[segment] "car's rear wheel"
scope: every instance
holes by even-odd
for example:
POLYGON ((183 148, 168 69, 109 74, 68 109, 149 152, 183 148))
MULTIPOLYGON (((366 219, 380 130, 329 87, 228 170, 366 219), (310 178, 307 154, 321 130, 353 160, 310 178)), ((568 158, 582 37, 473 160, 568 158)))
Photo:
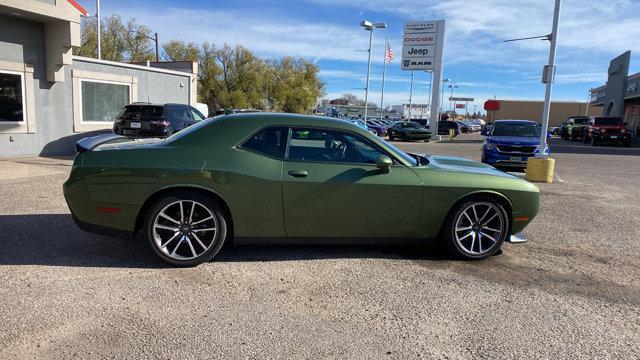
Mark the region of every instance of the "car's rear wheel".
POLYGON ((598 144, 598 139, 595 137, 591 137, 591 145, 593 146, 597 146, 598 144))
POLYGON ((507 213, 502 203, 491 198, 476 198, 461 203, 453 210, 446 226, 446 236, 447 246, 452 254, 460 258, 468 260, 478 260, 492 256, 499 250, 509 234, 509 223, 507 213))
POLYGON ((154 253, 163 260, 174 265, 183 266, 194 266, 210 260, 219 252, 227 236, 227 221, 224 213, 216 201, 209 197, 195 192, 180 192, 163 197, 153 204, 147 214, 145 222, 145 232, 147 241, 154 253))

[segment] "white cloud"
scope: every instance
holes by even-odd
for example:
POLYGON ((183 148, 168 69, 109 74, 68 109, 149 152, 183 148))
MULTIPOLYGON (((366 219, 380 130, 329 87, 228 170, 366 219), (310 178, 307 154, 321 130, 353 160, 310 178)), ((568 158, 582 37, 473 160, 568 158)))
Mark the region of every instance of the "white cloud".
MULTIPOLYGON (((367 62, 367 52, 355 51, 368 48, 368 36, 358 27, 347 27, 332 23, 317 21, 311 22, 282 17, 277 15, 266 16, 248 11, 232 10, 219 10, 175 8, 144 9, 139 7, 117 8, 119 14, 134 14, 138 21, 155 29, 162 29, 161 35, 165 39, 182 39, 199 43, 207 41, 220 45, 224 43, 231 45, 241 45, 266 56, 277 57, 285 55, 305 57, 313 61, 324 59, 363 62, 367 62)), ((383 48, 383 39, 374 39, 374 47, 383 48)), ((378 57, 372 56, 372 62, 382 63, 382 54, 378 57)))

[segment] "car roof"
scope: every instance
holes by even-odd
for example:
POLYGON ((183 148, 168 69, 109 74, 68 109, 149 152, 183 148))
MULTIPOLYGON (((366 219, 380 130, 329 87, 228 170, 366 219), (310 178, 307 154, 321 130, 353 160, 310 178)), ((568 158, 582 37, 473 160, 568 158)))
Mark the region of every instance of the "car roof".
POLYGON ((532 123, 536 124, 536 122, 532 120, 516 119, 500 119, 502 120, 497 120, 493 123, 532 123))
POLYGON ((161 106, 159 107, 168 106, 191 106, 187 104, 175 103, 168 103, 162 104, 158 103, 138 102, 134 102, 126 105, 124 106, 161 106))
POLYGON ((355 128, 352 122, 363 122, 360 120, 348 120, 315 115, 306 115, 283 113, 271 113, 263 112, 261 113, 238 113, 221 116, 217 118, 220 121, 235 121, 250 120, 259 122, 262 126, 269 125, 307 126, 315 127, 322 126, 352 130, 355 128))

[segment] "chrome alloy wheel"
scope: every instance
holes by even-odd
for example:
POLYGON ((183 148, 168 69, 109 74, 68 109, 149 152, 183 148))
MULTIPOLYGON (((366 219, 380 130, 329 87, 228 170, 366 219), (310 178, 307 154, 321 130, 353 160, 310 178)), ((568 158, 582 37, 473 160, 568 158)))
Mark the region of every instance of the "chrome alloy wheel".
POLYGON ((180 200, 169 204, 162 209, 155 218, 153 226, 153 237, 156 247, 169 258, 177 260, 190 260, 200 256, 210 249, 215 242, 218 226, 218 220, 212 211, 199 202, 191 200, 180 200))
POLYGON ((475 202, 463 209, 456 220, 454 232, 456 241, 461 250, 470 255, 481 255, 491 250, 505 235, 507 226, 505 217, 500 209, 496 206, 490 203, 484 202, 475 202))

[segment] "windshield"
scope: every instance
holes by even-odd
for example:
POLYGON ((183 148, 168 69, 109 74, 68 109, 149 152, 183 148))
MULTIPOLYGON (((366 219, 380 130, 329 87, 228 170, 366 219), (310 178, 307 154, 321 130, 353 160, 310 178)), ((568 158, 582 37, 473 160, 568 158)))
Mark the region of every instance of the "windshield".
POLYGON ((401 122, 400 125, 403 128, 412 128, 417 129, 422 127, 419 123, 413 122, 401 122))
POLYGON ((623 123, 622 119, 617 117, 597 117, 599 118, 595 118, 595 125, 602 126, 615 126, 622 125, 623 123))
POLYGON ((540 137, 540 129, 536 124, 527 122, 497 122, 493 124, 492 129, 491 136, 503 136, 526 137, 540 137))
POLYGON ((413 166, 417 166, 418 164, 417 159, 412 156, 401 150, 392 144, 388 142, 383 139, 378 139, 381 141, 385 143, 394 153, 394 154, 410 163, 412 167, 413 166))
POLYGON ((574 124, 577 125, 588 125, 589 121, 589 119, 587 118, 578 118, 574 119, 574 124))
POLYGON ((164 110, 162 106, 137 105, 128 105, 130 106, 125 106, 120 115, 123 118, 136 116, 147 117, 158 117, 158 118, 163 116, 164 110))

